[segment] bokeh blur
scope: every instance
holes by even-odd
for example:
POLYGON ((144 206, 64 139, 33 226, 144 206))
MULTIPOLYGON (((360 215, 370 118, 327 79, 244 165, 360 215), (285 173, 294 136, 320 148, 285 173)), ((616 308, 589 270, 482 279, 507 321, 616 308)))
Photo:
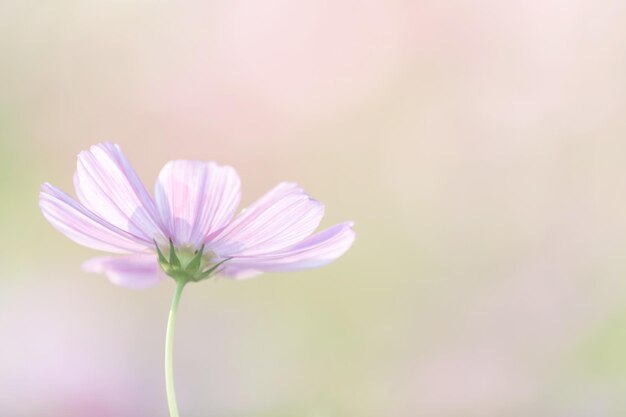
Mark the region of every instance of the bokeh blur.
POLYGON ((0 1, 0 415, 10 417, 165 417, 167 413, 162 364, 165 324, 174 282, 139 292, 110 285, 105 277, 82 273, 79 264, 97 252, 76 245, 45 222, 37 207, 38 185, 47 180, 71 193, 76 154, 103 139, 119 143, 150 189, 162 164, 173 158, 213 160, 236 167, 242 179, 244 206, 281 180, 297 181, 328 207, 323 226, 350 219, 356 222, 357 242, 345 256, 324 269, 288 274, 268 274, 246 281, 213 280, 188 287, 182 298, 176 337, 176 382, 181 415, 232 417, 477 417, 504 416, 567 417, 626 416, 626 2, 609 0, 439 1, 334 0, 194 1, 0 1))

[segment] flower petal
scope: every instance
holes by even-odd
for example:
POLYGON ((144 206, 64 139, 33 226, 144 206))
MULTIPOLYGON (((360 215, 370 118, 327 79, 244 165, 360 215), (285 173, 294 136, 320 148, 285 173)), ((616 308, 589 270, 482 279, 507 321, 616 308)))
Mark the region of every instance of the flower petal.
POLYGON ((296 183, 280 183, 245 210, 219 234, 210 240, 210 248, 222 257, 242 255, 249 256, 272 252, 292 246, 310 235, 317 228, 324 214, 324 205, 308 196, 296 183))
POLYGON ((92 273, 105 274, 113 284, 135 289, 143 289, 157 284, 163 280, 166 276, 160 269, 157 263, 156 257, 153 253, 152 255, 140 255, 113 257, 101 257, 93 258, 83 263, 82 267, 84 271, 92 273))
POLYGON ((325 265, 336 259, 345 253, 353 243, 355 236, 352 222, 345 222, 331 227, 310 237, 288 249, 257 256, 236 256, 225 263, 223 274, 235 278, 246 278, 254 275, 254 272, 283 272, 294 271, 318 267, 325 265))
POLYGON ((45 218, 58 230, 77 243, 94 249, 117 253, 128 253, 145 251, 147 246, 140 238, 105 221, 87 209, 67 194, 48 183, 44 183, 41 187, 39 198, 39 204, 45 218))
POLYGON ((237 280, 242 280, 251 278, 259 275, 263 273, 263 271, 252 269, 244 265, 235 265, 237 264, 230 265, 226 265, 219 273, 219 275, 229 278, 237 280))
POLYGON ((160 172, 155 188, 155 197, 161 220, 169 232, 169 236, 178 245, 190 244, 198 248, 211 233, 219 232, 231 219, 240 201, 240 180, 234 169, 228 166, 220 166, 212 162, 178 160, 168 162, 160 172))
POLYGON ((89 151, 84 151, 79 154, 77 162, 77 168, 74 178, 75 189, 80 202, 91 211, 115 226, 132 233, 150 244, 154 239, 163 235, 154 202, 150 195, 118 145, 110 143, 102 143, 91 147, 89 151))

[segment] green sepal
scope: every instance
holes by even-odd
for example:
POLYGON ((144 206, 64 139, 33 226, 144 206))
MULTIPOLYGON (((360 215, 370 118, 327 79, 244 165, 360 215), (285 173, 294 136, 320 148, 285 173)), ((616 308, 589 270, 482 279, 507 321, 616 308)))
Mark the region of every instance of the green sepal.
MULTIPOLYGON (((164 254, 154 238, 153 240, 158 256, 158 261, 161 268, 166 274, 178 281, 183 281, 187 282, 194 281, 199 281, 207 278, 214 274, 219 267, 225 262, 232 258, 227 258, 214 265, 207 270, 201 272, 201 268, 208 263, 210 259, 205 260, 204 251, 205 245, 203 244, 200 250, 193 252, 193 257, 192 254, 186 251, 182 252, 185 263, 184 268, 171 238, 169 241, 169 260, 164 254), (191 260, 187 262, 190 256, 191 260)), ((211 256, 215 255, 211 253, 211 256)))
POLYGON ((169 261, 169 265, 176 268, 180 268, 181 264, 180 260, 177 255, 174 247, 172 239, 169 239, 170 249, 169 257, 170 257, 169 261))
POLYGON ((189 263, 185 269, 185 271, 193 275, 194 275, 198 272, 200 268, 204 250, 204 244, 203 244, 199 251, 198 251, 194 257, 189 263))
POLYGON ((172 270, 168 272, 168 275, 178 281, 180 280, 188 282, 194 280, 193 277, 184 271, 180 270, 172 270))
POLYGON ((157 240, 153 240, 155 244, 158 256, 159 263, 161 267, 166 272, 169 268, 169 264, 156 241, 157 240))
POLYGON ((197 276, 197 280, 201 280, 206 278, 210 276, 217 268, 227 261, 231 259, 232 258, 228 258, 221 261, 209 269, 203 272, 197 276))

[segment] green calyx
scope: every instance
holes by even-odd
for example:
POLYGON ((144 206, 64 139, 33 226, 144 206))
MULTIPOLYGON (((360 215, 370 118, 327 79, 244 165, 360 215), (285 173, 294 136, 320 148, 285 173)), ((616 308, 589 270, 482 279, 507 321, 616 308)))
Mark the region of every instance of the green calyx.
POLYGON ((217 263, 213 262, 212 252, 204 253, 204 245, 198 250, 189 249, 185 248, 176 250, 171 239, 169 241, 169 251, 168 258, 164 255, 156 241, 154 241, 156 248, 160 267, 165 273, 177 281, 181 280, 187 282, 192 281, 197 282, 211 277, 223 263, 227 261, 229 258, 223 260, 217 263))

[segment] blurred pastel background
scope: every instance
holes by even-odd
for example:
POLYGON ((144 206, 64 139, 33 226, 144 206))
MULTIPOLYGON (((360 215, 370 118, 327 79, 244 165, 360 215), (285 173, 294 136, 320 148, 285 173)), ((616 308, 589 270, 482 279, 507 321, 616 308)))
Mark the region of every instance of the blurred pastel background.
POLYGON ((173 282, 143 292, 114 287, 106 278, 81 272, 80 263, 96 253, 72 243, 46 223, 37 207, 38 185, 46 180, 70 192, 76 153, 104 139, 119 143, 150 188, 164 162, 177 158, 213 160, 236 167, 242 179, 244 206, 281 180, 297 181, 328 207, 324 226, 348 219, 356 221, 357 242, 345 256, 326 268, 293 274, 270 274, 243 282, 216 280, 189 287, 182 299, 176 338, 176 380, 181 416, 258 417, 626 416, 626 2, 605 0, 295 1, 9 1, 0 2, 0 415, 10 417, 166 417, 162 359, 165 325, 173 282))

